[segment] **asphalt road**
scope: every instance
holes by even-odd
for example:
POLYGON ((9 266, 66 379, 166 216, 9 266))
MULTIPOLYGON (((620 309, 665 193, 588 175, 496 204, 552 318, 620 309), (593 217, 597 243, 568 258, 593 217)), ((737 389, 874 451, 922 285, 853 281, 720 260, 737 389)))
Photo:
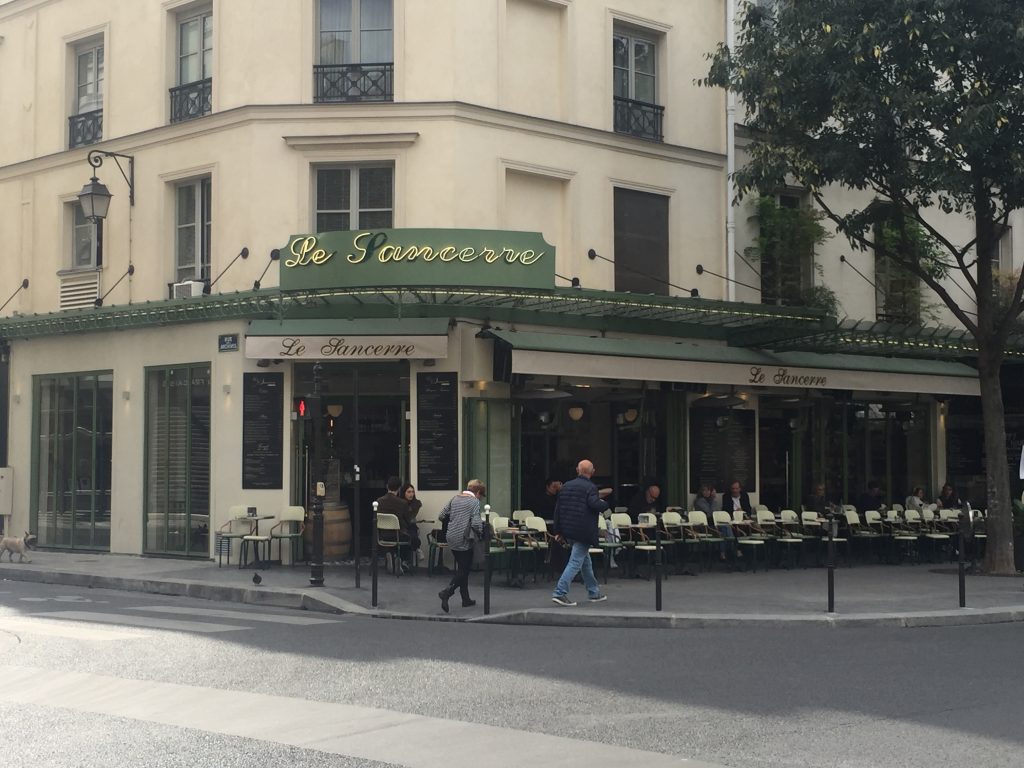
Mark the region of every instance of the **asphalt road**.
POLYGON ((819 766, 932 768, 939 764, 1019 767, 1024 731, 1024 690, 1021 660, 1022 624, 928 629, 814 629, 635 630, 523 627, 356 618, 167 597, 0 581, 0 720, 8 745, 2 763, 13 766, 299 766, 474 765, 686 765, 672 756, 739 768, 819 766))

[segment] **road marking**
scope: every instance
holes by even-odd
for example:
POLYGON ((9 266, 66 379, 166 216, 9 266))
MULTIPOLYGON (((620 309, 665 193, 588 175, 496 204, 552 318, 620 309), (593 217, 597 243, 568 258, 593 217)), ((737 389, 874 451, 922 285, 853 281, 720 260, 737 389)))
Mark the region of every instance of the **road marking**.
POLYGON ((201 622, 195 622, 108 613, 81 611, 57 611, 33 614, 34 616, 67 620, 143 627, 166 630, 202 633, 216 633, 251 629, 252 627, 201 622))
POLYGON ((37 635, 80 640, 109 641, 134 640, 145 638, 149 636, 142 632, 127 632, 111 629, 85 626, 70 622, 20 616, 18 617, 0 617, 0 631, 21 635, 37 635))
POLYGON ((104 600, 98 601, 94 601, 90 598, 78 596, 54 596, 52 597, 22 597, 18 600, 29 602, 45 602, 49 601, 58 602, 85 603, 108 603, 104 600))
POLYGON ((0 702, 55 707, 266 741, 307 749, 417 768, 478 768, 482 763, 491 768, 519 768, 524 765, 558 765, 562 768, 708 768, 713 765, 670 755, 495 726, 447 720, 366 707, 159 682, 123 679, 80 672, 0 665, 0 702))
POLYGON ((343 622, 336 619, 324 618, 318 618, 300 614, 290 615, 259 613, 218 609, 166 606, 130 606, 127 610, 211 617, 247 621, 277 623, 300 626, 322 624, 335 624, 343 622))

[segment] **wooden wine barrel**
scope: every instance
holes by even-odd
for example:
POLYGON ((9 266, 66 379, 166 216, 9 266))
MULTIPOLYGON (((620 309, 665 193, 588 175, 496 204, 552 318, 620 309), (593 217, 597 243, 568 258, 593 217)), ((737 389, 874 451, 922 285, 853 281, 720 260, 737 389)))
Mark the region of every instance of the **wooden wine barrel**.
MULTIPOLYGON (((352 538, 352 526, 350 512, 348 506, 342 503, 325 503, 323 512, 324 522, 324 563, 337 562, 350 557, 352 538)), ((304 548, 308 559, 312 557, 313 546, 312 542, 313 530, 312 514, 311 512, 304 531, 304 548)))

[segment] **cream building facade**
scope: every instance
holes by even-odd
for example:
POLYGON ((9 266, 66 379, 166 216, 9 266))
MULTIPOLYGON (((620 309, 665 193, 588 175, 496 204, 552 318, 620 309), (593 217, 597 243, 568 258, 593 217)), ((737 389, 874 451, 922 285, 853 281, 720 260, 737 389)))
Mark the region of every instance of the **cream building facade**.
MULTIPOLYGON (((232 506, 274 515, 288 504, 309 505, 310 482, 326 472, 329 507, 351 509, 366 538, 370 504, 389 474, 411 479, 428 509, 436 509, 472 475, 486 478, 495 512, 533 505, 546 475, 565 476, 586 452, 623 505, 647 476, 660 478, 671 503, 686 507, 697 483, 742 476, 755 500, 795 507, 809 477, 828 471, 848 494, 876 467, 847 475, 841 450, 827 441, 828 413, 815 421, 816 436, 766 440, 762 413, 787 426, 808 418, 795 393, 843 392, 844 402, 904 402, 904 393, 973 394, 977 388, 966 365, 771 350, 774 332, 829 323, 821 312, 766 306, 695 269, 729 275, 726 103, 720 91, 695 86, 727 24, 726 0, 695 4, 661 0, 314 0, 237 2, 14 0, 0 7, 0 231, 3 237, 0 330, 5 345, 8 482, 12 485, 11 527, 37 530, 42 546, 212 558, 232 506), (547 244, 536 270, 482 279, 452 266, 445 285, 410 278, 417 267, 394 262, 367 278, 341 274, 295 289, 288 263, 309 233, 385 231, 420 246, 488 249, 521 232, 539 233, 547 244), (113 196, 106 217, 94 225, 79 204, 79 192, 93 173, 113 196), (287 345, 308 336, 320 351, 296 358, 287 345), (344 363, 331 353, 341 337, 354 341, 344 363), (778 467, 780 452, 802 456, 796 467, 778 467)), ((928 400, 884 413, 916 413, 910 465, 882 467, 894 483, 933 482, 945 473, 940 401, 928 400)), ((869 289, 827 268, 820 278, 840 287, 848 314, 870 315, 869 289)))

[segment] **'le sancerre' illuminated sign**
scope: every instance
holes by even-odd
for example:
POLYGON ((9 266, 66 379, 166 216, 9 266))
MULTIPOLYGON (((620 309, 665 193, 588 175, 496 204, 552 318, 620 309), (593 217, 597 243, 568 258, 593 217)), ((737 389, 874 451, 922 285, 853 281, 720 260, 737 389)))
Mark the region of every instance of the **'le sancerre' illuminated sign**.
POLYGON ((283 290, 343 287, 399 287, 403 286, 446 287, 474 286, 489 287, 549 288, 554 286, 555 248, 544 241, 540 233, 492 230, 421 229, 385 229, 330 232, 292 236, 280 259, 280 285, 283 290))

